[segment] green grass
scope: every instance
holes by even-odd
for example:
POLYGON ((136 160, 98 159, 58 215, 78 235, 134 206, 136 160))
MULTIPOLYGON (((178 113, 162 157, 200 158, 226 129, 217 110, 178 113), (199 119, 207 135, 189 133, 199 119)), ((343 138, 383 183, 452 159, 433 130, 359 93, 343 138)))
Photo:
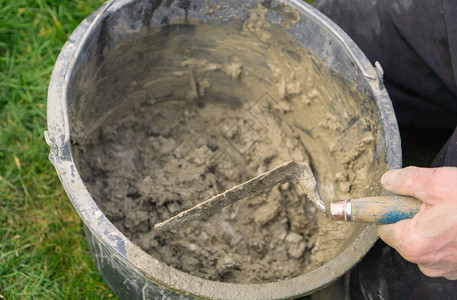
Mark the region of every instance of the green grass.
POLYGON ((65 41, 79 22, 104 1, 98 0, 81 0, 77 1, 41 0, 0 0, 0 299, 66 299, 91 299, 110 298, 114 296, 99 275, 92 261, 84 235, 81 221, 68 200, 51 164, 47 159, 48 148, 44 141, 43 132, 46 127, 46 99, 47 87, 54 62, 65 41))

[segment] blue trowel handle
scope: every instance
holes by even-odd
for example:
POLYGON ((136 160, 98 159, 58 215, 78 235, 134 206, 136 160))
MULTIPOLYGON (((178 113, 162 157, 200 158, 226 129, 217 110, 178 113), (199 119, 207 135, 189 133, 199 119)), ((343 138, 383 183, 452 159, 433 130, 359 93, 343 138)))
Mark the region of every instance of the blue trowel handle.
POLYGON ((361 198, 333 201, 329 203, 328 213, 332 220, 341 221, 349 221, 384 224, 394 223, 400 220, 411 218, 418 213, 422 203, 420 200, 412 197, 396 195, 389 196, 382 196, 361 198))

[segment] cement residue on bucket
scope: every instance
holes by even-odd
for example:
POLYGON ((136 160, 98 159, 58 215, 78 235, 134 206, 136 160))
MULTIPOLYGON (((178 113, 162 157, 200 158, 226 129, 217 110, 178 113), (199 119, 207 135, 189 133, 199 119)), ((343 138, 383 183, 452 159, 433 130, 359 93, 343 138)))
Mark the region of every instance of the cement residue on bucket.
POLYGON ((375 121, 375 111, 360 93, 353 91, 315 58, 275 29, 251 19, 240 25, 216 26, 212 25, 172 24, 156 29, 143 30, 103 53, 103 63, 96 59, 88 63, 89 67, 79 72, 82 93, 79 105, 71 108, 73 150, 80 173, 94 199, 113 224, 131 240, 154 257, 178 269, 203 278, 229 282, 252 283, 276 281, 306 273, 332 259, 363 229, 360 225, 333 223, 318 213, 298 188, 288 182, 258 196, 243 200, 202 221, 197 221, 175 233, 169 232, 157 234, 151 230, 152 225, 248 179, 290 160, 308 163, 318 177, 318 188, 324 199, 366 195, 372 174, 368 172, 379 135, 375 121))

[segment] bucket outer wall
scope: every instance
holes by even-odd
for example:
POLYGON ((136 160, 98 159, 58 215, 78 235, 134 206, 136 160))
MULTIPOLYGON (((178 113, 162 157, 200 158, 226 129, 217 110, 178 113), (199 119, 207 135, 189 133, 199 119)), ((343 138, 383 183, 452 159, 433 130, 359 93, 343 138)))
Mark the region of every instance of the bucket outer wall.
MULTIPOLYGON (((116 295, 124 299, 157 299, 170 298, 179 299, 200 298, 223 299, 274 299, 293 298, 309 294, 330 284, 344 274, 362 258, 377 239, 374 225, 367 226, 350 247, 325 265, 311 272, 294 278, 272 283, 258 284, 234 284, 211 281, 192 276, 163 264, 147 254, 132 243, 117 229, 109 221, 95 203, 84 184, 77 170, 70 148, 70 130, 67 105, 67 91, 71 76, 76 66, 85 58, 81 56, 83 47, 89 44, 91 35, 104 22, 109 22, 109 16, 116 15, 132 19, 131 13, 122 14, 123 8, 134 7, 138 16, 132 16, 140 21, 146 18, 154 25, 158 17, 169 13, 171 18, 183 18, 186 13, 191 18, 208 18, 204 21, 214 21, 196 11, 185 12, 177 6, 179 1, 172 1, 171 8, 166 7, 166 1, 145 1, 121 0, 107 2, 83 21, 71 35, 61 51, 54 67, 48 90, 48 131, 44 133, 51 152, 49 157, 73 205, 83 221, 90 249, 98 269, 107 283, 116 295)), ((389 168, 401 168, 401 149, 398 128, 391 102, 383 86, 381 67, 374 68, 362 52, 339 27, 314 8, 299 0, 278 1, 299 12, 301 16, 300 21, 290 26, 287 32, 323 59, 325 64, 348 80, 355 80, 360 88, 368 92, 375 101, 380 113, 380 122, 383 128, 382 149, 389 168), (305 34, 304 29, 310 30, 313 34, 305 34)), ((261 2, 256 0, 240 1, 231 0, 222 2, 239 8, 226 21, 244 14, 247 7, 255 7, 261 2)), ((206 1, 191 1, 204 6, 206 1)))

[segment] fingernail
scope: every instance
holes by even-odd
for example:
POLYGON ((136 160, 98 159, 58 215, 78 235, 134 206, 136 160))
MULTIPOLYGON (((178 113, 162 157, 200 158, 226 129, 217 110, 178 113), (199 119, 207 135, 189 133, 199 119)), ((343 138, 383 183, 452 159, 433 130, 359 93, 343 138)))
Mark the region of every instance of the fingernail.
POLYGON ((396 170, 390 170, 383 175, 381 179, 381 183, 384 187, 388 187, 392 185, 393 181, 395 176, 396 170))

